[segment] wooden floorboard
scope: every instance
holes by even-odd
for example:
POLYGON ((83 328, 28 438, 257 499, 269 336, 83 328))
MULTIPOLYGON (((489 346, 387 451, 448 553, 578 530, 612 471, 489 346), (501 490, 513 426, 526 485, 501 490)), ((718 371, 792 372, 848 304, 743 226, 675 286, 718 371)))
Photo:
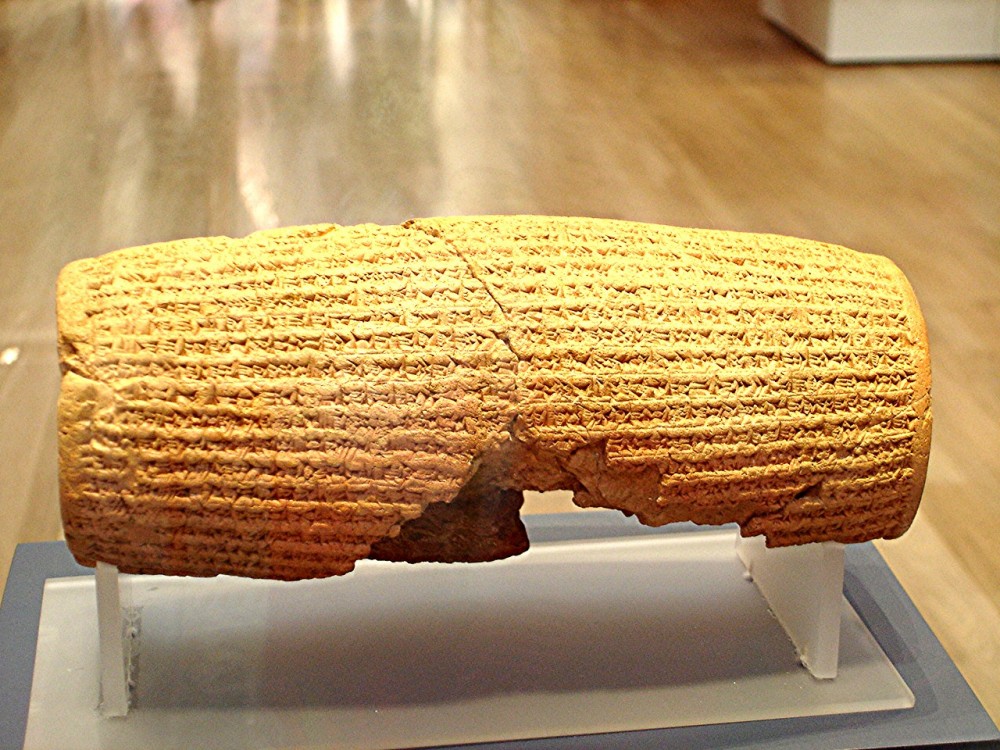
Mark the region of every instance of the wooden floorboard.
POLYGON ((586 215, 798 235, 888 255, 910 276, 927 317, 933 349, 935 428, 931 468, 918 525, 902 539, 879 546, 994 718, 1000 718, 1000 489, 1000 65, 970 64, 829 67, 759 18, 752 0, 554 0, 250 2, 0 0, 0 583, 17 542, 59 537, 53 406, 59 378, 54 349, 53 285, 59 268, 71 259, 145 242, 216 233, 240 235, 264 226, 317 222, 394 222, 421 215, 521 212, 586 215))

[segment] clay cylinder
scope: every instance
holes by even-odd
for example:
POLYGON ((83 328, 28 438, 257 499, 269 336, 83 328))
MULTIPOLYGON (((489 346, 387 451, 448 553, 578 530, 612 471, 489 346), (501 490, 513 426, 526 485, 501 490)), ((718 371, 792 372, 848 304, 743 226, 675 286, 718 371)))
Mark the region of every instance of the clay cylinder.
POLYGON ((885 258, 807 240, 591 219, 514 216, 414 220, 398 226, 313 226, 261 232, 242 239, 202 238, 129 249, 69 264, 60 275, 58 290, 59 345, 63 376, 59 407, 61 498, 67 543, 81 563, 108 562, 127 572, 246 576, 293 579, 343 574, 359 559, 478 561, 510 556, 528 547, 518 516, 522 489, 568 489, 579 505, 620 509, 653 526, 681 520, 707 524, 738 523, 744 534, 765 534, 770 545, 895 537, 907 529, 919 504, 930 446, 930 368, 925 326, 904 274, 885 258))

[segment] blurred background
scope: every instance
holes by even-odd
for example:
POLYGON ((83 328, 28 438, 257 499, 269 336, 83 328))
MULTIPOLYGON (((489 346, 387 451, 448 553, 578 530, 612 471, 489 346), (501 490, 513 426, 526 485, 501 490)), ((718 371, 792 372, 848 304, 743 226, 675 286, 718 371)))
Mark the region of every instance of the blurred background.
MULTIPOLYGON (((995 62, 830 66, 763 17, 754 0, 65 0, 0 0, 0 587, 17 543, 60 538, 54 408, 59 381, 55 344, 54 285, 59 268, 71 260, 133 245, 207 234, 243 235, 259 228, 327 221, 395 223, 416 216, 491 213, 566 214, 798 235, 889 256, 910 276, 928 321, 933 354, 935 427, 930 472, 918 521, 902 539, 877 546, 995 720, 1000 720, 1000 326, 1000 66, 995 62)), ((530 510, 564 509, 563 499, 534 499, 530 510)))

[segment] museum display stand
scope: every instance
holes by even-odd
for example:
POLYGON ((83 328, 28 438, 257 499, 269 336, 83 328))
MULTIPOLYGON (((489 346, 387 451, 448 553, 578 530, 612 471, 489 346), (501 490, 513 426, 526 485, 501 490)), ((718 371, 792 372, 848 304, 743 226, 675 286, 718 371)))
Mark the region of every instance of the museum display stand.
POLYGON ((230 578, 201 579, 119 575, 111 565, 89 571, 71 563, 63 545, 21 545, 4 599, 1 662, 5 672, 0 745, 31 748, 290 747, 377 748, 515 744, 536 747, 908 747, 1000 742, 999 734, 872 546, 824 544, 767 550, 760 539, 741 540, 734 528, 707 529, 686 525, 651 530, 609 511, 526 517, 532 548, 524 555, 494 564, 456 565, 365 562, 347 577, 290 583, 230 578), (26 570, 25 554, 47 559, 26 570))
MULTIPOLYGON (((843 544, 821 543, 786 548, 768 549, 762 538, 744 539, 737 536, 735 550, 745 567, 748 579, 756 584, 779 624, 784 628, 802 664, 817 679, 833 679, 837 676, 844 567, 843 544)), ((134 679, 133 669, 140 611, 132 604, 131 577, 119 575, 116 567, 98 562, 95 573, 100 662, 100 710, 105 717, 127 716, 134 679)), ((913 696, 904 688, 886 699, 895 701, 894 707, 910 707, 913 696)), ((670 563, 671 545, 658 539, 657 547, 665 565, 670 563)), ((543 566, 528 566, 532 573, 544 572, 543 566)))

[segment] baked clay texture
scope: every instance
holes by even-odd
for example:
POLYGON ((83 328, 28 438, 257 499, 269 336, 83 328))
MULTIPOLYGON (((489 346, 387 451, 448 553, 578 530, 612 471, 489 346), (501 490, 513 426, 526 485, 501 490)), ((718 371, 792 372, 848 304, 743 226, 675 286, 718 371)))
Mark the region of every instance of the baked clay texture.
POLYGON ((579 506, 621 509, 647 524, 737 522, 745 535, 764 534, 771 546, 898 536, 908 528, 920 502, 930 445, 930 366, 924 322, 905 276, 888 259, 803 239, 580 218, 508 216, 422 219, 395 226, 311 226, 259 232, 243 239, 201 238, 133 248, 69 264, 59 277, 58 300, 62 385, 59 407, 61 498, 67 544, 80 563, 110 562, 126 572, 302 579, 348 573, 359 559, 481 561, 518 554, 529 544, 518 516, 523 490, 572 490, 579 506))

